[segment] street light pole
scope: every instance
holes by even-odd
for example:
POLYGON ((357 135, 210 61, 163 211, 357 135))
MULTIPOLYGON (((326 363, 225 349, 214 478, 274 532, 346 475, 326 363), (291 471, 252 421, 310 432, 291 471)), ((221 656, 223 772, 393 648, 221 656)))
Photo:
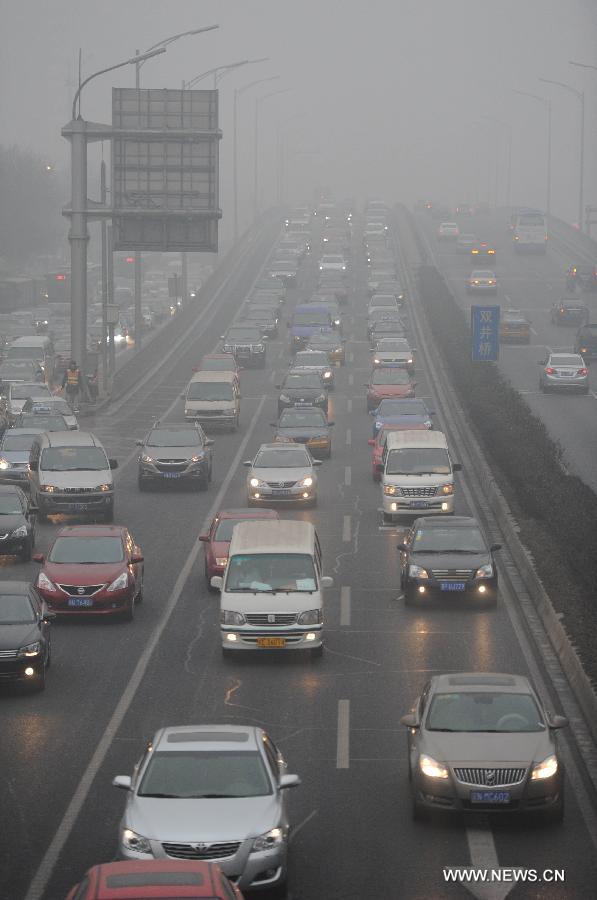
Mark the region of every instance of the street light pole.
POLYGON ((258 79, 240 88, 235 88, 233 102, 233 197, 234 219, 234 242, 238 242, 239 230, 238 193, 238 165, 237 142, 237 125, 238 99, 246 91, 260 84, 279 79, 279 75, 258 79))
POLYGON ((282 90, 271 92, 256 99, 255 104, 254 146, 254 193, 253 216, 255 222, 259 212, 259 112, 261 103, 269 98, 281 94, 286 93, 291 89, 282 89, 282 90))
MULTIPOLYGON (((585 133, 585 95, 584 90, 580 90, 569 84, 545 78, 538 78, 542 82, 559 86, 571 93, 579 100, 580 106, 580 140, 579 163, 579 175, 578 226, 583 231, 584 205, 584 155, 585 133)), ((589 67, 584 65, 581 67, 589 67)))
POLYGON ((546 175, 546 213, 549 217, 551 213, 551 184, 552 178, 551 174, 552 162, 552 103, 550 99, 526 91, 514 90, 514 93, 531 98, 546 105, 547 111, 547 130, 546 175))
MULTIPOLYGON (((511 200, 511 175, 512 153, 512 129, 511 124, 489 115, 482 115, 481 117, 498 125, 506 129, 508 134, 507 153, 506 178, 506 206, 510 208, 511 200)), ((496 148, 495 195, 495 205, 497 208, 498 163, 498 151, 496 148)))

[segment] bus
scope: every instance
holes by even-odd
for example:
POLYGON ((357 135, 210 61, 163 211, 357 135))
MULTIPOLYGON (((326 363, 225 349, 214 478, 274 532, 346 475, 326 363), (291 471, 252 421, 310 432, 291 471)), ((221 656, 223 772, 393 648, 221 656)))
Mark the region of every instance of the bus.
POLYGON ((513 213, 510 222, 514 251, 518 253, 527 252, 546 253, 548 235, 545 215, 541 211, 532 209, 520 209, 513 213))

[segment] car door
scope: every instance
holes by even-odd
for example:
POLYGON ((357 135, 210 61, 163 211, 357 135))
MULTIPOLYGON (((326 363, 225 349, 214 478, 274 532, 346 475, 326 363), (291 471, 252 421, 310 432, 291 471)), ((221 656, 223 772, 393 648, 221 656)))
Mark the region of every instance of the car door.
POLYGON ((127 564, 134 577, 135 583, 135 597, 141 592, 143 584, 144 563, 132 563, 133 556, 142 556, 141 548, 137 546, 130 532, 126 531, 123 539, 127 564))
MULTIPOLYGON (((280 778, 287 772, 287 766, 283 756, 269 736, 263 733, 263 742, 266 759, 275 784, 279 785, 280 778)), ((285 829, 288 825, 288 821, 286 797, 287 791, 278 789, 277 792, 280 809, 280 823, 285 829)))
MULTIPOLYGON (((400 579, 402 590, 406 589, 408 582, 408 569, 414 534, 414 528, 410 528, 404 539, 404 544, 400 545, 400 579)), ((384 469, 385 467, 385 459, 387 455, 387 444, 384 453, 384 469)))
POLYGON ((415 705, 414 712, 418 721, 419 727, 415 729, 408 729, 407 734, 409 765, 409 780, 412 780, 412 774, 416 769, 421 750, 420 749, 421 739, 420 735, 421 727, 426 712, 431 686, 430 680, 425 685, 422 692, 415 705))
POLYGON ((34 607, 39 630, 44 650, 44 662, 47 661, 50 644, 50 621, 46 618, 47 610, 45 603, 40 596, 34 586, 30 586, 30 594, 31 600, 34 607))

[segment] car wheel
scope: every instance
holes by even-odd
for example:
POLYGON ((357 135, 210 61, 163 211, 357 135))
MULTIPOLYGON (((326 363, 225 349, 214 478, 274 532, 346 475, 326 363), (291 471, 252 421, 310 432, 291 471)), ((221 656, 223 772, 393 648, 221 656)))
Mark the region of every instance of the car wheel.
POLYGON ((412 817, 413 821, 419 822, 423 822, 428 820, 429 816, 428 810, 421 805, 417 800, 415 796, 413 796, 412 805, 412 817))
POLYGON ((416 592, 412 588, 406 587, 404 589, 404 600, 406 606, 412 606, 416 605, 416 592))
POLYGON ((311 657, 316 658, 320 658, 323 654, 323 648, 324 650, 323 643, 322 644, 316 647, 312 648, 309 652, 311 657))
POLYGON ((144 598, 143 591, 143 582, 142 582, 139 590, 135 598, 135 602, 136 604, 140 604, 142 603, 144 598))
POLYGON ((139 476, 137 482, 139 491, 142 492, 146 491, 148 486, 145 482, 145 480, 140 477, 139 476))
POLYGON ((383 522, 385 524, 392 524, 394 520, 393 515, 385 512, 385 510, 382 514, 383 522))
POLYGON ((132 622, 134 618, 134 608, 135 604, 134 597, 131 597, 121 615, 122 620, 126 622, 132 622))
POLYGON ((104 514, 104 522, 109 523, 113 523, 114 519, 114 509, 112 505, 104 514))
POLYGON ((50 667, 51 663, 51 642, 48 638, 47 648, 46 669, 50 667))
POLYGON ((211 577, 208 569, 207 562, 205 562, 204 569, 204 574, 207 588, 210 593, 216 593, 218 590, 211 585, 211 577))
POLYGON ((28 562, 31 560, 32 552, 32 539, 24 544, 20 553, 20 557, 23 562, 28 562))

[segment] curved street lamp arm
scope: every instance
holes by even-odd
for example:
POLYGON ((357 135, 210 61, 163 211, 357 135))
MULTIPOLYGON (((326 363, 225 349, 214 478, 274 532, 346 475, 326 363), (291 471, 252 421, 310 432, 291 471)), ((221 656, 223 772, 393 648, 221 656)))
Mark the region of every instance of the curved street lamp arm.
POLYGON ((141 61, 146 61, 146 60, 167 51, 165 47, 160 47, 138 56, 126 60, 118 64, 105 68, 94 73, 89 76, 81 83, 76 92, 73 100, 72 109, 72 120, 76 118, 77 103, 83 88, 92 80, 99 76, 128 65, 135 64, 141 61))

